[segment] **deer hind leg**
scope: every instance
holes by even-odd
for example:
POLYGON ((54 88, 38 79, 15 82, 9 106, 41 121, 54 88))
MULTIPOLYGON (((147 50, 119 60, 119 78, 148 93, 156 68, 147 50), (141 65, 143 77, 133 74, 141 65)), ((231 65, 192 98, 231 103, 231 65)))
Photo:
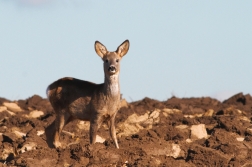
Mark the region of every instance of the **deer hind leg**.
POLYGON ((61 144, 59 138, 60 140, 60 135, 64 126, 69 122, 71 115, 66 112, 61 112, 61 114, 56 115, 55 124, 55 130, 54 139, 53 143, 56 148, 61 147, 61 144))
POLYGON ((116 136, 116 131, 114 121, 115 123, 115 114, 109 121, 108 123, 110 135, 117 149, 118 147, 119 149, 119 147, 116 136))
POLYGON ((90 143, 93 144, 97 141, 96 140, 97 131, 100 127, 103 121, 103 117, 101 116, 98 116, 94 117, 94 119, 91 119, 90 122, 90 143))

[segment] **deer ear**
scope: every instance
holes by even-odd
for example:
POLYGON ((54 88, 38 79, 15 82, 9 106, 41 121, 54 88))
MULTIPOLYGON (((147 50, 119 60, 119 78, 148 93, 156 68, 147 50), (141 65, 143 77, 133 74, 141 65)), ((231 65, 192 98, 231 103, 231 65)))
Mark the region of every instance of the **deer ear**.
POLYGON ((122 57, 127 53, 129 49, 129 44, 130 46, 129 41, 130 40, 125 40, 117 49, 116 51, 118 55, 119 54, 120 57, 122 57))
POLYGON ((102 59, 107 52, 107 49, 106 48, 103 44, 98 41, 95 41, 95 50, 98 55, 99 55, 102 59))

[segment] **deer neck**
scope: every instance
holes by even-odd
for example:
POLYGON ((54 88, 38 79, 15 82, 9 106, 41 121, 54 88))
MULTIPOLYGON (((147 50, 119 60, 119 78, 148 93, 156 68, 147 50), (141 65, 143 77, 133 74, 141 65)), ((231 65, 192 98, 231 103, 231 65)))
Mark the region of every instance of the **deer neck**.
POLYGON ((120 96, 120 91, 119 78, 119 74, 115 74, 110 76, 105 76, 104 89, 104 94, 108 96, 115 97, 120 96))

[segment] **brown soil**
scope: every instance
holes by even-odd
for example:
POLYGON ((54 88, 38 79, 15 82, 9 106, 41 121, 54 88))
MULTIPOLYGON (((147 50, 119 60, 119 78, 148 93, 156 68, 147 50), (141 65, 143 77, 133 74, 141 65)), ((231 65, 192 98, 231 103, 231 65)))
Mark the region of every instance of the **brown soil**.
POLYGON ((51 138, 53 131, 53 127, 52 123, 55 119, 55 115, 51 106, 47 99, 43 99, 36 95, 25 100, 21 100, 11 103, 16 103, 24 111, 15 111, 15 109, 3 107, 5 102, 12 102, 0 97, 0 166, 53 166, 64 167, 69 166, 73 167, 84 166, 243 166, 245 167, 252 166, 252 98, 249 94, 245 95, 240 93, 222 102, 208 97, 198 98, 178 98, 174 97, 162 102, 148 98, 136 102, 128 103, 123 100, 122 107, 117 114, 116 121, 116 125, 117 133, 120 149, 116 149, 112 141, 109 136, 107 125, 103 125, 99 130, 97 134, 106 140, 101 143, 97 143, 93 145, 89 144, 88 122, 76 120, 64 127, 64 131, 61 135, 61 140, 65 147, 58 149, 52 148, 52 144, 51 138), (208 135, 202 138, 193 136, 191 127, 202 123, 208 135), (33 111, 43 111, 43 115, 34 118, 28 115, 33 111))

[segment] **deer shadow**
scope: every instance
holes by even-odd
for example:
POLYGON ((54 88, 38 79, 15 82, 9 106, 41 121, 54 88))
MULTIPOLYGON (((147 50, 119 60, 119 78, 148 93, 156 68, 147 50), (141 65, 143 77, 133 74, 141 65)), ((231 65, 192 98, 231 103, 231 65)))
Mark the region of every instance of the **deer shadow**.
POLYGON ((48 147, 53 148, 55 148, 53 144, 53 140, 55 132, 55 119, 50 125, 45 128, 46 144, 47 142, 48 147))

